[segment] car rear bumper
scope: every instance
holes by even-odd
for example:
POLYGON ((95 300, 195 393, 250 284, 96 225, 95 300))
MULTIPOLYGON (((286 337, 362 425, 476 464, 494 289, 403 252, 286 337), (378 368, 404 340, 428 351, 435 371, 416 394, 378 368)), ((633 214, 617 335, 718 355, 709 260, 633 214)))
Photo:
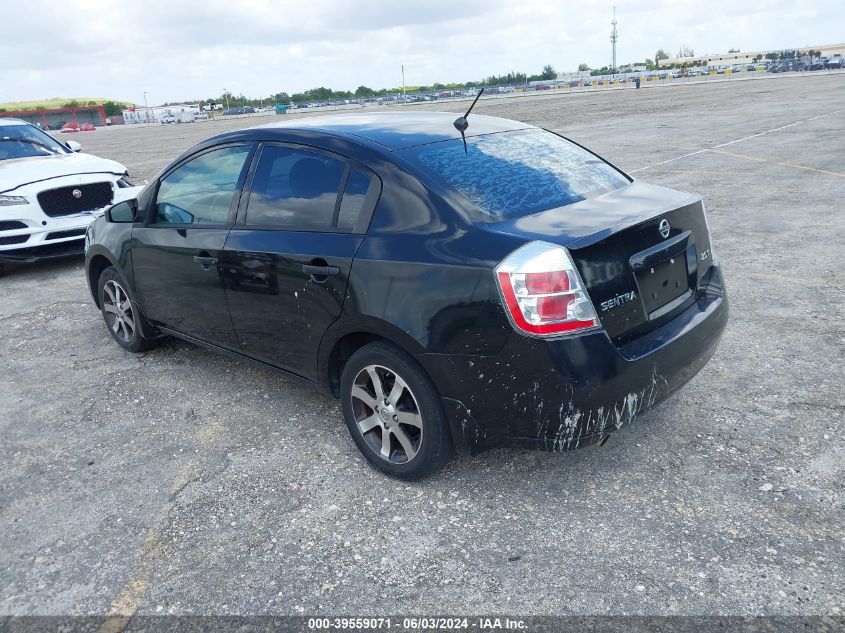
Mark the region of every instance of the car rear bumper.
POLYGON ((728 319, 728 306, 719 269, 713 267, 697 301, 668 323, 626 345, 617 347, 603 330, 568 339, 540 340, 513 334, 499 355, 482 357, 424 354, 418 357, 439 388, 456 443, 472 453, 495 447, 518 447, 548 450, 567 450, 599 441, 612 431, 628 423, 682 386, 699 372, 715 351, 728 319))

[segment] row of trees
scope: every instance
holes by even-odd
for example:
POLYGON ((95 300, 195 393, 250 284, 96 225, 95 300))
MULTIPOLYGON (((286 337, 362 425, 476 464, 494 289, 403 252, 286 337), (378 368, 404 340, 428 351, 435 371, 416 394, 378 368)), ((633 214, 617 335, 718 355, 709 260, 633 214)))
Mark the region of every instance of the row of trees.
MULTIPOLYGON (((120 102, 115 102, 110 100, 102 103, 106 116, 116 116, 121 114, 123 110, 129 107, 127 104, 120 102)), ((96 106, 100 104, 92 100, 85 103, 81 102, 78 100, 72 100, 62 104, 62 107, 67 108, 71 108, 89 106, 96 106)))
MULTIPOLYGON (((107 101, 102 103, 106 116, 117 116, 121 114, 123 110, 129 107, 128 105, 120 102, 107 101)), ((96 106, 100 104, 96 101, 91 100, 87 102, 83 102, 73 99, 62 104, 58 107, 65 108, 75 108, 89 106, 96 106)), ((39 107, 57 107, 54 105, 42 104, 44 105, 39 107)), ((7 112, 7 108, 0 108, 0 112, 7 112)), ((31 108, 36 106, 27 106, 31 108)))
MULTIPOLYGON (((336 101, 384 97, 402 91, 399 87, 377 89, 362 85, 353 91, 335 90, 323 86, 297 93, 279 92, 264 98, 248 97, 242 94, 236 95, 230 92, 204 99, 201 103, 219 103, 233 107, 249 106, 256 107, 277 103, 295 103, 336 101)), ((418 92, 436 92, 502 85, 520 86, 533 81, 553 80, 557 78, 557 71, 552 65, 546 64, 538 75, 512 71, 502 75, 491 75, 480 80, 461 83, 435 83, 431 85, 406 87, 406 92, 412 94, 418 92)), ((585 70, 587 65, 582 64, 585 70)))
POLYGON ((764 59, 772 61, 789 60, 799 59, 802 57, 809 56, 813 61, 821 56, 822 52, 818 50, 811 49, 806 51, 796 50, 788 50, 768 53, 764 56, 759 54, 753 58, 753 61, 757 62, 764 59))

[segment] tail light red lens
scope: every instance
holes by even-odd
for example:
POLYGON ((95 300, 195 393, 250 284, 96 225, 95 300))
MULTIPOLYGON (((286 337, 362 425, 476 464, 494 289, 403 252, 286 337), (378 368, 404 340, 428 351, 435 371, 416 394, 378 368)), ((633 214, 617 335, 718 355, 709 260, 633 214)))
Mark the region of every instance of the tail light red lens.
POLYGON ((570 289, 569 279, 565 271, 553 271, 555 272, 525 273, 525 284, 529 294, 548 294, 552 293, 565 292, 570 289))
POLYGON ((534 336, 551 336, 575 333, 598 327, 599 322, 582 280, 567 250, 563 247, 543 242, 531 242, 511 254, 497 267, 496 272, 505 306, 512 322, 519 331, 534 336))
POLYGON ((539 297, 537 300, 537 313, 539 317, 545 321, 565 320, 568 316, 568 308, 574 299, 572 295, 552 295, 554 296, 539 297))

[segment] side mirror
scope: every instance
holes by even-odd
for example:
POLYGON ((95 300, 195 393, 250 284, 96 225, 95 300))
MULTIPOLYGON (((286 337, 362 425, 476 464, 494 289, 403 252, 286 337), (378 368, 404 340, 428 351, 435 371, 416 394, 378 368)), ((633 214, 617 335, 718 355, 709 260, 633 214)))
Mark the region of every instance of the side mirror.
POLYGON ((137 215, 138 208, 136 199, 121 202, 112 206, 106 211, 105 215, 107 222, 116 223, 129 223, 134 222, 137 215))
POLYGON ((82 148, 81 144, 76 141, 70 140, 66 142, 67 147, 73 152, 80 152, 82 148))

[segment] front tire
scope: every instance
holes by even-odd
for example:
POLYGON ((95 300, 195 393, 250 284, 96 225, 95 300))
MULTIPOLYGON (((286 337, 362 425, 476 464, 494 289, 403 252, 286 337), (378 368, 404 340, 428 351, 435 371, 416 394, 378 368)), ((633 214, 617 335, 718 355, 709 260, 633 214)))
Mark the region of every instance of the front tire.
POLYGON ((357 350, 345 365, 341 377, 341 404, 345 421, 353 440, 370 464, 379 470, 394 477, 409 480, 419 479, 441 469, 449 460, 452 453, 452 444, 448 426, 437 391, 429 378, 412 357, 390 344, 376 341, 357 350))
POLYGON ((156 341, 144 338, 142 333, 141 314, 137 309, 127 289, 127 285, 114 267, 107 267, 101 274, 98 280, 98 294, 102 315, 112 337, 125 350, 136 353, 144 351, 152 347, 156 341))

